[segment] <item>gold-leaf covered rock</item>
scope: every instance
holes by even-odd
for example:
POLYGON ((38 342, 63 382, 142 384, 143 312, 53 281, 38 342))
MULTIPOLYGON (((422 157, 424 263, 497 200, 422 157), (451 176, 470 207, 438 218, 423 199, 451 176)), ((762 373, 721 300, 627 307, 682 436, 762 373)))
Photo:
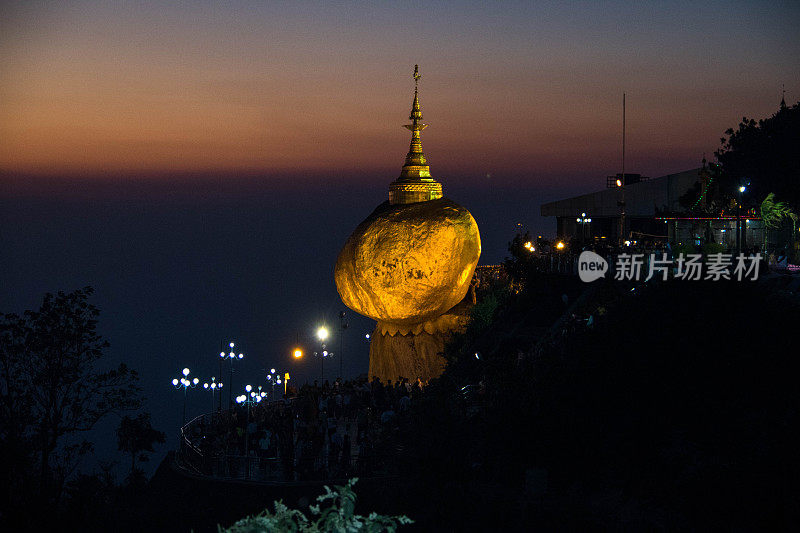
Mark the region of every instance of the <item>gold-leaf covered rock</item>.
POLYGON ((357 227, 340 252, 335 269, 335 280, 338 291, 345 305, 357 312, 379 321, 401 324, 415 324, 440 316, 462 300, 467 292, 481 252, 480 236, 476 222, 467 209, 446 198, 423 202, 391 205, 386 201, 357 227))

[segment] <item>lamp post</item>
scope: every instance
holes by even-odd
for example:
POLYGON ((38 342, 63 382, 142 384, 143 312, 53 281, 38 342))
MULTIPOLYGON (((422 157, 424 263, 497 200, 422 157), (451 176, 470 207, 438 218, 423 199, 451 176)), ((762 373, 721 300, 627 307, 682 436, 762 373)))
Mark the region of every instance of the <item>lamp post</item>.
POLYGON ((213 375, 211 378, 211 382, 204 382, 202 387, 206 390, 211 392, 211 412, 213 417, 215 398, 215 392, 219 391, 220 396, 222 392, 221 390, 223 386, 223 382, 217 382, 215 377, 213 375))
POLYGON ((623 116, 622 139, 622 171, 621 178, 616 181, 617 186, 621 189, 621 200, 617 202, 620 212, 619 243, 620 249, 625 239, 625 219, 626 211, 625 188, 626 183, 625 172, 625 147, 626 125, 626 94, 623 92, 623 116))
POLYGON ((272 388, 270 399, 274 401, 274 394, 275 386, 277 383, 278 376, 276 376, 276 368, 271 368, 269 373, 267 374, 266 378, 269 384, 271 384, 272 388))
POLYGON ((323 326, 317 329, 317 338, 319 339, 321 348, 319 352, 315 352, 315 356, 319 357, 321 362, 321 369, 320 386, 322 387, 324 384, 324 359, 328 357, 333 355, 332 353, 327 351, 325 342, 329 335, 329 333, 326 327, 323 326))
POLYGON ((340 361, 340 371, 339 378, 343 380, 343 347, 344 331, 348 328, 349 324, 345 320, 346 313, 343 311, 339 313, 340 321, 340 351, 339 355, 340 361))
MULTIPOLYGON (((243 353, 236 354, 234 350, 235 344, 234 342, 230 342, 229 345, 230 351, 226 353, 225 351, 220 352, 219 356, 220 358, 220 374, 222 369, 222 360, 228 359, 230 363, 229 380, 229 406, 232 402, 232 384, 233 364, 234 360, 238 359, 242 359, 244 357, 243 353)), ((220 405, 221 403, 221 394, 220 396, 220 405)))
POLYGON ((246 394, 237 396, 236 401, 238 404, 247 404, 247 419, 245 429, 245 452, 246 478, 249 478, 250 471, 249 454, 249 430, 250 406, 261 402, 266 395, 261 386, 259 386, 257 391, 253 390, 252 386, 248 384, 245 388, 246 394))
MULTIPOLYGON (((294 359, 298 360, 302 358, 304 354, 303 350, 299 347, 296 347, 293 352, 294 359)), ((288 390, 287 391, 288 381, 290 378, 288 371, 284 377, 284 387, 285 391, 284 394, 287 394, 288 390)))
POLYGON ((172 380, 173 386, 177 389, 183 388, 184 392, 183 413, 183 421, 182 428, 186 423, 186 407, 187 389, 196 387, 199 381, 198 378, 189 379, 190 369, 185 367, 182 371, 182 376, 180 379, 176 378, 172 380))
POLYGON ((739 197, 739 201, 737 207, 737 217, 736 221, 737 227, 736 239, 737 243, 737 253, 741 254, 743 246, 746 246, 745 237, 746 239, 746 231, 744 226, 741 222, 741 215, 743 199, 743 195, 746 190, 745 184, 738 187, 739 197))
POLYGON ((591 224, 591 218, 588 218, 585 212, 582 212, 580 217, 576 218, 576 222, 582 225, 581 228, 581 238, 585 243, 586 237, 586 230, 587 224, 591 224))

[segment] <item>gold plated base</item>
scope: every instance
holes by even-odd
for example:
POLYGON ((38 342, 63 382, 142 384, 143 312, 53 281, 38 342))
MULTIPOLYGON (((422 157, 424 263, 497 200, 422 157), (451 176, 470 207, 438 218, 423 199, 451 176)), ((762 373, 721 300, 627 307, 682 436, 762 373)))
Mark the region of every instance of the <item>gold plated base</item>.
POLYGON ((435 181, 415 181, 411 182, 395 181, 390 184, 389 191, 389 203, 393 205, 400 204, 405 204, 435 200, 443 197, 442 185, 435 181))
POLYGON ((425 382, 440 376, 445 369, 446 361, 442 355, 446 343, 450 338, 452 334, 444 333, 431 334, 424 331, 418 334, 398 335, 381 334, 378 327, 373 334, 370 345, 369 379, 377 377, 384 383, 397 380, 402 377, 407 378, 413 382, 418 378, 425 382))

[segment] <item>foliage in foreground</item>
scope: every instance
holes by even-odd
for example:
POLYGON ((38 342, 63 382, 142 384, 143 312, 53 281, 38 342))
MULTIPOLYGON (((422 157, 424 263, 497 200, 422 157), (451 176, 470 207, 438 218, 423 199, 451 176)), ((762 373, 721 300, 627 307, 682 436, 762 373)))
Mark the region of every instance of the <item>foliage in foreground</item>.
POLYGON ((310 505, 311 519, 299 510, 289 508, 279 500, 274 502, 274 513, 266 509, 261 513, 238 521, 228 529, 218 527, 219 533, 301 532, 305 533, 318 532, 395 532, 399 526, 414 523, 411 519, 405 516, 384 516, 373 512, 368 516, 355 515, 356 495, 352 488, 359 478, 351 478, 345 486, 335 485, 333 490, 325 486, 326 493, 317 497, 318 505, 310 505), (326 502, 330 502, 326 509, 321 506, 326 502))

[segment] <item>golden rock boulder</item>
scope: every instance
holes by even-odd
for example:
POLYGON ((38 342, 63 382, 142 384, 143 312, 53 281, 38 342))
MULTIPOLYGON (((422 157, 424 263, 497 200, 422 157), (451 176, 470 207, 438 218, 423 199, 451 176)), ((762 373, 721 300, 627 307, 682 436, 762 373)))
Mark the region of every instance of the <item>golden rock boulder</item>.
POLYGON ((460 302, 466 294, 481 252, 480 237, 477 224, 467 209, 446 198, 422 202, 392 205, 385 201, 357 227, 340 252, 335 269, 335 282, 342 300, 350 309, 381 322, 410 325, 438 317, 460 302))

